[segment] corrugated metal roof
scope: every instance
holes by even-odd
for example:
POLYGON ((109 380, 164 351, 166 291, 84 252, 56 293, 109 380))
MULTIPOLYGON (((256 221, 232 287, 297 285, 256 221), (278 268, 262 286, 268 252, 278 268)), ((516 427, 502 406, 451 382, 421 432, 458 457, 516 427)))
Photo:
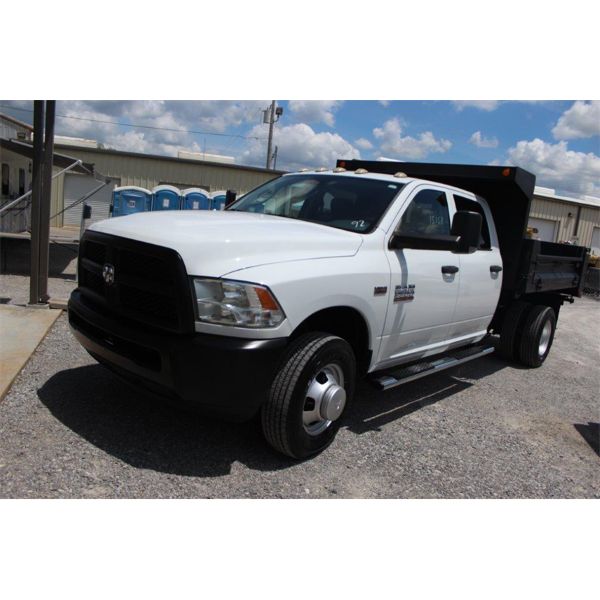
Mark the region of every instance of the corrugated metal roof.
POLYGON ((32 132, 33 132, 33 128, 31 125, 17 119, 13 117, 7 115, 3 113, 0 113, 0 120, 3 120, 11 123, 18 126, 26 129, 32 132))
POLYGON ((101 154, 117 156, 125 156, 137 158, 151 159, 163 161, 196 165, 203 165, 238 170, 242 170, 277 175, 283 175, 286 171, 276 170, 244 165, 224 163, 174 157, 161 155, 149 154, 102 148, 95 148, 81 147, 56 143, 55 146, 61 148, 68 148, 71 150, 79 149, 83 151, 90 151, 101 154))
POLYGON ((534 192, 534 197, 552 200, 556 200, 576 204, 600 208, 600 199, 592 196, 586 196, 582 198, 575 198, 556 194, 553 189, 539 186, 536 186, 534 192))
MULTIPOLYGON (((31 144, 13 140, 8 140, 0 138, 0 147, 33 160, 33 147, 31 144)), ((65 168, 78 161, 79 159, 54 152, 53 155, 53 165, 58 167, 65 168)), ((72 170, 84 174, 90 174, 94 172, 93 165, 82 162, 83 163, 72 170)))

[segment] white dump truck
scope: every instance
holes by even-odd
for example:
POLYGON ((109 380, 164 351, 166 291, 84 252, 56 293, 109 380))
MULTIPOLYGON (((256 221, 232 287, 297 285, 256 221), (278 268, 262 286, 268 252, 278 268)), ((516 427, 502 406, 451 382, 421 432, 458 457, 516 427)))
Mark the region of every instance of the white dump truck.
POLYGON ((74 335, 95 359, 129 381, 153 393, 208 412, 243 421, 260 413, 265 438, 277 450, 296 459, 319 453, 331 443, 351 406, 357 378, 366 377, 383 391, 497 351, 506 359, 539 368, 551 347, 561 304, 581 295, 586 258, 586 248, 542 242, 524 237, 536 177, 520 168, 508 167, 353 161, 338 161, 337 168, 286 174, 255 189, 221 211, 183 211, 147 212, 94 223, 81 239, 77 287, 69 301, 69 321, 74 335))

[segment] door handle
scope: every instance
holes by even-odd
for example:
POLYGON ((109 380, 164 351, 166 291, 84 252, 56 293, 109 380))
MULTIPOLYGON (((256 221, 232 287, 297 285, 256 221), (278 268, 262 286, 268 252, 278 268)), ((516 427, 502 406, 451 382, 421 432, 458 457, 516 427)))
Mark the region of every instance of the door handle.
POLYGON ((451 265, 446 265, 441 267, 441 270, 443 274, 454 274, 458 272, 459 271, 459 267, 451 265))
POLYGON ((503 269, 503 267, 499 265, 491 265, 490 268, 490 272, 493 273, 498 273, 502 271, 503 269))

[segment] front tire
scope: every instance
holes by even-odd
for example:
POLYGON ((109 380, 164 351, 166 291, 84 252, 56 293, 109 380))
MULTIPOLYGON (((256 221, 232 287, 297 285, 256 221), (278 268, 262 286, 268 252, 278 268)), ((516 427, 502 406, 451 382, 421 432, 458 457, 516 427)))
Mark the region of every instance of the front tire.
POLYGON ((527 315, 524 321, 520 344, 518 351, 520 362, 527 366, 536 368, 540 366, 545 360, 550 350, 554 337, 556 325, 556 317, 553 309, 549 306, 535 305, 527 315))
POLYGON ((273 448, 286 455, 298 459, 306 458, 322 451, 332 443, 353 396, 356 376, 356 361, 351 346, 342 338, 324 333, 310 333, 300 337, 291 346, 272 384, 268 400, 263 406, 261 414, 262 427, 265 438, 273 448))

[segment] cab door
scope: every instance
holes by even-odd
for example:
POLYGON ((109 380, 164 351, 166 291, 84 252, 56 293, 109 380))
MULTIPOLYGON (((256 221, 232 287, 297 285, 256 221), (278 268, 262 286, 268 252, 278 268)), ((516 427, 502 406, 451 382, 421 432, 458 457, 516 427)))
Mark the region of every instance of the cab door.
POLYGON ((385 251, 389 261, 391 274, 388 307, 378 362, 381 367, 419 358, 442 350, 448 337, 457 301, 460 277, 460 267, 458 254, 444 250, 428 249, 389 249, 388 244, 393 233, 427 236, 450 235, 451 220, 455 211, 451 195, 443 188, 432 185, 417 187, 403 206, 385 241, 385 251))
POLYGON ((452 192, 456 210, 478 212, 482 217, 482 227, 479 246, 477 250, 468 254, 460 254, 460 283, 457 303, 450 334, 451 338, 467 341, 475 341, 486 334, 498 302, 502 285, 502 261, 496 232, 491 214, 485 200, 476 197, 452 192))

